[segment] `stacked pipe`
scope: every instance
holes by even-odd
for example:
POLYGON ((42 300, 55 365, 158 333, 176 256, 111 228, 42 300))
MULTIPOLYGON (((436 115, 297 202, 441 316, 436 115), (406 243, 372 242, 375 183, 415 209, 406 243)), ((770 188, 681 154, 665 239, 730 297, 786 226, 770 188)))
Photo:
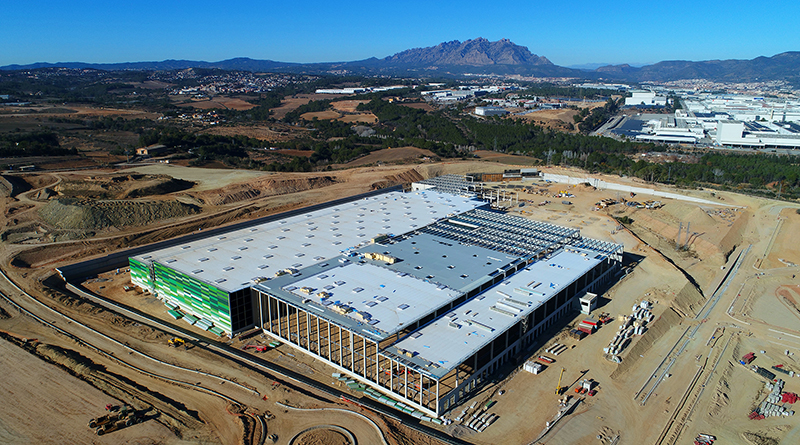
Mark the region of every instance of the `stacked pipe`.
POLYGON ((562 344, 557 343, 552 347, 544 351, 550 353, 557 356, 567 350, 567 346, 562 344))

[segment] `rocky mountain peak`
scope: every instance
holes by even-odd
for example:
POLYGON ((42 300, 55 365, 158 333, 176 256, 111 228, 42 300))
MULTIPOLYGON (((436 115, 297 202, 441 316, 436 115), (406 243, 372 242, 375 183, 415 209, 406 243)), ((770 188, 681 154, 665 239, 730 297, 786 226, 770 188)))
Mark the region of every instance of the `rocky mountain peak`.
POLYGON ((452 65, 471 66, 504 65, 553 65, 549 60, 531 53, 527 47, 517 45, 505 38, 494 42, 484 38, 480 37, 462 42, 457 40, 441 43, 432 47, 410 49, 385 58, 384 61, 394 64, 405 65, 419 65, 442 66, 452 65))

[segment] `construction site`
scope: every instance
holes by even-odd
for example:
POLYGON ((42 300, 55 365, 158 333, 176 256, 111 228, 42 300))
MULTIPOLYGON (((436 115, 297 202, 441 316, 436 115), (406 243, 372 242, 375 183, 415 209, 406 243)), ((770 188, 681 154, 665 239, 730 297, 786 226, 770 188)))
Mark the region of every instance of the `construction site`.
POLYGON ((51 443, 54 436, 75 443, 209 443, 564 444, 703 443, 795 444, 800 438, 793 406, 800 391, 800 284, 796 284, 800 252, 789 239, 800 227, 799 205, 714 190, 686 190, 557 168, 531 169, 489 162, 467 161, 438 164, 354 168, 342 172, 273 174, 152 165, 119 172, 19 173, 5 178, 0 316, 4 369, 24 365, 35 372, 9 375, 0 386, 20 404, 0 409, 0 441, 51 443), (101 210, 108 216, 127 201, 133 210, 110 227, 74 214, 98 211, 87 195, 107 185, 128 187, 101 210), (45 434, 35 427, 45 416, 59 418, 45 434), (146 182, 170 184, 168 189, 145 188, 146 182))

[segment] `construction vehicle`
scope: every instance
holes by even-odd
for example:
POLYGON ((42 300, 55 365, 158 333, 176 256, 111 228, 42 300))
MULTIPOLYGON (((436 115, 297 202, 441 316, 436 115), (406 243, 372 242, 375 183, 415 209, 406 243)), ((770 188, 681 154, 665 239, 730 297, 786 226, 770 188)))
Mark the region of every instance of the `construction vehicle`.
POLYGON ((98 436, 102 436, 103 435, 135 424, 140 422, 141 420, 140 416, 133 410, 127 412, 127 414, 115 421, 107 423, 98 427, 95 431, 98 436))
POLYGON ((566 369, 562 368, 559 378, 555 394, 559 396, 562 392, 561 382, 562 380, 563 374, 565 370, 566 369))
POLYGON ((174 347, 185 346, 185 342, 183 339, 176 337, 172 337, 174 338, 170 338, 167 342, 170 347, 174 347))
POLYGON ((119 407, 111 405, 107 405, 106 409, 113 412, 93 419, 88 424, 89 428, 95 428, 95 433, 99 436, 141 422, 141 416, 137 411, 126 405, 119 407))
POLYGON ((263 345, 255 345, 249 344, 242 347, 243 350, 252 349, 256 349, 257 352, 263 352, 267 351, 268 347, 263 345))
POLYGON ((108 404, 106 406, 106 410, 111 412, 102 416, 90 420, 88 424, 88 428, 96 428, 113 423, 120 419, 127 417, 132 410, 126 405, 118 407, 108 404))

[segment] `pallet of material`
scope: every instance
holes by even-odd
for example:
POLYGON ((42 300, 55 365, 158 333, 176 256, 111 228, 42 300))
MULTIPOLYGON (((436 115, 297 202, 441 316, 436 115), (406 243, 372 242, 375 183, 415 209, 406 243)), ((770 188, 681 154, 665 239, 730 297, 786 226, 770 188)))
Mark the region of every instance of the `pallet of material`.
POLYGON ((574 329, 570 330, 569 335, 573 338, 578 340, 582 340, 584 338, 588 335, 588 333, 582 330, 578 329, 574 329))

